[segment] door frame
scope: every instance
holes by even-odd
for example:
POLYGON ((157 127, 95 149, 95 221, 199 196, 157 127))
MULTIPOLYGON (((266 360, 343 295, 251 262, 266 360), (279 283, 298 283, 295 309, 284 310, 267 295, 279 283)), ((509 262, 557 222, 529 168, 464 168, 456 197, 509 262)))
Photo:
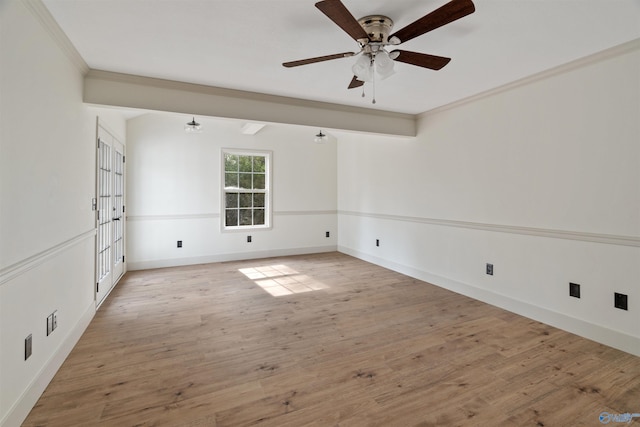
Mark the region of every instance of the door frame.
POLYGON ((125 214, 126 196, 126 172, 125 164, 126 158, 126 145, 97 117, 96 122, 96 156, 94 209, 96 213, 95 218, 96 237, 95 242, 95 257, 94 298, 97 308, 101 305, 126 271, 126 218, 125 214), (116 159, 121 159, 122 163, 117 168, 115 164, 116 159), (116 252, 114 243, 120 244, 120 250, 116 252), (116 195, 116 184, 120 187, 121 191, 116 195), (121 212, 113 211, 120 208, 121 212))

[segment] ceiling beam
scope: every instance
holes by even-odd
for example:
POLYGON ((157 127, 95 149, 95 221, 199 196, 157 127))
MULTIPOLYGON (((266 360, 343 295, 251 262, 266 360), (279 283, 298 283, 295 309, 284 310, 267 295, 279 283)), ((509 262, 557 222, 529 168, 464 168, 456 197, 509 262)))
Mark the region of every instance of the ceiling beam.
POLYGON ((281 123, 378 134, 411 137, 416 135, 416 116, 412 115, 357 107, 235 90, 96 70, 91 70, 85 75, 83 101, 91 104, 171 112, 195 115, 228 118, 271 123, 281 123))

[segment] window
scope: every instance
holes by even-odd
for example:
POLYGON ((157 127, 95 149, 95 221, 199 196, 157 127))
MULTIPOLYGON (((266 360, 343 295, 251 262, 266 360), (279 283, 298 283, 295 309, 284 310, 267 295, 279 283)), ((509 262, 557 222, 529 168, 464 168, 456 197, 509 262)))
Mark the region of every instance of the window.
POLYGON ((270 162, 271 154, 267 152, 254 152, 223 150, 223 204, 224 210, 223 229, 260 228, 268 228, 270 224, 270 162))

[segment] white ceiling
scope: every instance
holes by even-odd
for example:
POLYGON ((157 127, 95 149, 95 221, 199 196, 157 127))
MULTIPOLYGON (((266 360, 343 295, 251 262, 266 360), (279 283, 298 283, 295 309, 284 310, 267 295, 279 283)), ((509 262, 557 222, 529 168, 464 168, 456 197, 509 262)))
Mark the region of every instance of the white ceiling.
MULTIPOLYGON (((450 57, 452 61, 439 72, 400 63, 396 64, 396 74, 376 84, 377 105, 371 105, 371 87, 366 85, 367 98, 361 98, 361 89, 347 90, 355 57, 284 69, 282 62, 348 51, 358 51, 357 43, 314 7, 314 0, 42 0, 90 68, 234 89, 413 114, 427 111, 630 41, 640 38, 640 0, 475 0, 475 13, 400 45, 402 49, 450 57)), ((396 31, 443 4, 447 0, 342 0, 356 18, 372 14, 382 14, 394 19, 396 31)))

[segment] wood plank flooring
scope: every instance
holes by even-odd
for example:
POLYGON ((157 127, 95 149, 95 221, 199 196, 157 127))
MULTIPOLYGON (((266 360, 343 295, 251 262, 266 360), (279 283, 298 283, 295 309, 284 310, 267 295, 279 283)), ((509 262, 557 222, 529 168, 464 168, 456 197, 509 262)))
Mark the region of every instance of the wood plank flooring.
POLYGON ((25 421, 24 426, 279 426, 598 426, 600 413, 640 413, 640 358, 339 253, 329 253, 132 272, 127 274, 105 303, 25 421))

